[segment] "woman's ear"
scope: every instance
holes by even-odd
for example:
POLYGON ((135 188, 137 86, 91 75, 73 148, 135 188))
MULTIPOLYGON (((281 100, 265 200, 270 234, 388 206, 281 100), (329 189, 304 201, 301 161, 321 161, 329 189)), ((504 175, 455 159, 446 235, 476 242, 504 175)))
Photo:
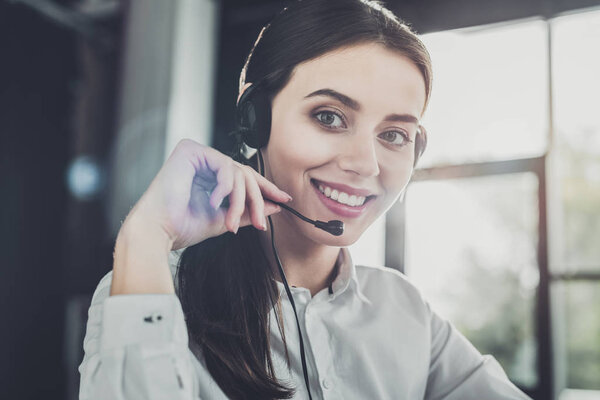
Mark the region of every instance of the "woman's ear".
POLYGON ((240 99, 242 95, 245 91, 252 83, 250 82, 246 82, 240 91, 238 95, 238 97, 236 101, 236 105, 238 104, 240 99))

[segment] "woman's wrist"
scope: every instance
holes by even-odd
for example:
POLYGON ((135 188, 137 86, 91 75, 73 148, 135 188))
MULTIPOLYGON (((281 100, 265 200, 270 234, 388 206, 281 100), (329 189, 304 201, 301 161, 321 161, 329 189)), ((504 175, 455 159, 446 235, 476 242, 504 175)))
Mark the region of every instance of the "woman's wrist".
POLYGON ((160 226, 155 224, 150 220, 132 212, 123 223, 116 240, 114 252, 113 277, 111 289, 111 295, 141 293, 174 293, 173 279, 168 264, 168 256, 173 244, 173 240, 169 236, 160 226))
POLYGON ((167 253, 171 251, 174 241, 166 231, 162 228, 160 224, 156 219, 146 215, 136 206, 131 211, 123 223, 117 237, 117 241, 122 240, 120 241, 128 245, 134 245, 140 243, 144 243, 151 241, 155 244, 159 244, 161 248, 165 249, 167 253))

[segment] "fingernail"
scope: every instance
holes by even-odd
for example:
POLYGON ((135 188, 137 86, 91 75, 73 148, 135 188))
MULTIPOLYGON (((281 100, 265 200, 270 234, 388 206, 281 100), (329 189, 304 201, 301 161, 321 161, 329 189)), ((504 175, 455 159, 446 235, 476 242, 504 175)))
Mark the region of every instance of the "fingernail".
POLYGON ((239 227, 240 222, 238 220, 235 226, 234 233, 237 234, 239 227))
POLYGON ((291 201, 292 199, 292 197, 288 194, 286 192, 287 200, 287 201, 291 201))
POLYGON ((263 231, 267 231, 267 224, 266 217, 263 217, 262 229, 263 231))

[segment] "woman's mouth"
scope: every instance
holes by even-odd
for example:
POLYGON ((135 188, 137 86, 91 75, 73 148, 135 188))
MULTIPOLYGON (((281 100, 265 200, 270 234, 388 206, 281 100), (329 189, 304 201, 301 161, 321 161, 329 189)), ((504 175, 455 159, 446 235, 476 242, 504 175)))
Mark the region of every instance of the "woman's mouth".
POLYGON ((333 189, 328 186, 325 186, 321 184, 318 184, 318 190, 322 193, 327 197, 340 203, 351 206, 360 206, 364 204, 366 197, 362 196, 350 195, 344 192, 333 189))
POLYGON ((363 213, 368 202, 376 196, 374 195, 369 195, 365 196, 358 194, 346 193, 348 192, 333 188, 322 182, 311 179, 312 186, 316 189, 318 196, 325 206, 335 213, 347 217, 356 217, 363 213))

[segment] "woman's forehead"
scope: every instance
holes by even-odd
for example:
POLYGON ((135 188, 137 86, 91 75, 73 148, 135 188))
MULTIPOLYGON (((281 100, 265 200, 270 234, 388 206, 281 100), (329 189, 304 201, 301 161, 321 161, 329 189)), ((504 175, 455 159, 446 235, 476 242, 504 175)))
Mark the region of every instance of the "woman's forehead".
POLYGON ((425 102, 425 83, 420 71, 412 61, 397 51, 391 50, 379 44, 370 43, 351 46, 331 51, 319 57, 300 64, 295 68, 289 83, 284 90, 293 98, 300 99, 317 90, 325 88, 332 88, 360 101, 368 103, 388 103, 393 102, 398 107, 407 107, 414 108, 414 112, 420 114, 425 102))

